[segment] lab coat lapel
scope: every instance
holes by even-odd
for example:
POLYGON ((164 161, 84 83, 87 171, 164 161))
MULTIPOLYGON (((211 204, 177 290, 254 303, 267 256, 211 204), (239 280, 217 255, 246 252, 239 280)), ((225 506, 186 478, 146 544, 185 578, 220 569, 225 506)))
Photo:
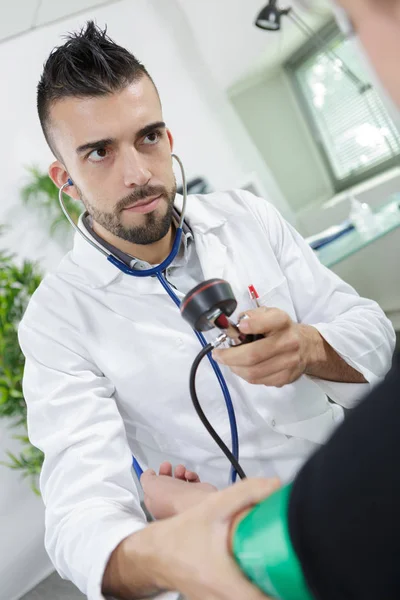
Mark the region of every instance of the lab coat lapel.
MULTIPOLYGON (((188 196, 186 215, 186 221, 191 229, 194 238, 196 250, 202 269, 204 280, 219 277, 223 278, 226 270, 227 260, 227 249, 221 240, 221 235, 224 226, 227 221, 227 216, 220 211, 217 206, 207 201, 207 196, 198 195, 188 196)), ((177 195, 176 204, 178 210, 181 210, 182 204, 182 197, 177 195)))
POLYGON ((205 280, 213 278, 223 278, 226 272, 227 260, 227 248, 221 241, 218 235, 219 229, 203 232, 193 230, 197 253, 199 258, 205 280))

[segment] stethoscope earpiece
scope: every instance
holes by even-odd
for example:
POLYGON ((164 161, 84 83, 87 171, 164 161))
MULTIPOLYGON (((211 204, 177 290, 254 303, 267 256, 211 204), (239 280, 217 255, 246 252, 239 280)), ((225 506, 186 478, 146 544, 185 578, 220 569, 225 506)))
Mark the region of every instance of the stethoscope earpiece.
POLYGON ((68 178, 67 182, 69 186, 73 186, 74 185, 72 180, 69 178, 68 178))

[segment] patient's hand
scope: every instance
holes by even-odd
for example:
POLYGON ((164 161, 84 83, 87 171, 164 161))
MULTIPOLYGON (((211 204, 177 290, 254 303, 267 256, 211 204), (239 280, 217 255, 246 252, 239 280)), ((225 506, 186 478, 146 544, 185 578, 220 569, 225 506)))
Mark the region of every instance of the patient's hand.
POLYGON ((182 464, 175 468, 174 477, 172 473, 172 467, 170 463, 165 462, 160 467, 158 476, 154 470, 148 470, 144 472, 141 478, 141 484, 144 491, 146 507, 156 519, 161 519, 170 517, 180 513, 187 509, 192 507, 204 500, 209 494, 215 492, 216 488, 210 484, 205 483, 201 483, 197 474, 187 470, 182 464))

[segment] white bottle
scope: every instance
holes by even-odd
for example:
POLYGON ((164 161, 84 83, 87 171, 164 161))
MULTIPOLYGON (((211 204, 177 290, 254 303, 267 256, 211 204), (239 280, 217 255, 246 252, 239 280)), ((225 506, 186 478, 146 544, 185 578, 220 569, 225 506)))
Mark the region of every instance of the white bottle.
POLYGON ((350 193, 349 198, 351 206, 350 214, 349 216, 352 223, 356 229, 360 233, 367 233, 372 232, 376 228, 376 224, 375 217, 370 207, 367 203, 363 203, 358 200, 350 193))

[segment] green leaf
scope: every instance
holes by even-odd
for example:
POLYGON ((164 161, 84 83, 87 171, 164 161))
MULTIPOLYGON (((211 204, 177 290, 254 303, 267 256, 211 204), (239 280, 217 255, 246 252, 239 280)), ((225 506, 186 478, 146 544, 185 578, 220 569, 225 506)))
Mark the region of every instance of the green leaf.
POLYGON ((18 459, 15 455, 8 451, 6 451, 7 456, 8 456, 11 461, 11 465, 10 463, 7 465, 14 469, 17 468, 21 468, 24 466, 23 465, 22 461, 18 459))
POLYGON ((13 439, 17 439, 27 444, 30 444, 30 441, 28 436, 19 435, 15 435, 14 434, 13 439))
POLYGON ((31 483, 31 488, 34 493, 38 496, 41 496, 40 490, 38 488, 35 484, 33 480, 31 483))
POLYGON ((40 283, 41 275, 35 262, 25 261, 21 266, 16 263, 13 256, 0 248, 0 418, 4 417, 8 419, 12 427, 23 428, 23 433, 15 436, 21 443, 21 449, 18 455, 7 451, 8 462, 0 462, 4 466, 20 472, 23 477, 29 477, 32 489, 37 493, 36 481, 41 469, 43 461, 43 455, 40 450, 32 446, 26 433, 26 418, 27 410, 22 389, 23 372, 25 360, 18 343, 17 329, 30 298, 40 283))

